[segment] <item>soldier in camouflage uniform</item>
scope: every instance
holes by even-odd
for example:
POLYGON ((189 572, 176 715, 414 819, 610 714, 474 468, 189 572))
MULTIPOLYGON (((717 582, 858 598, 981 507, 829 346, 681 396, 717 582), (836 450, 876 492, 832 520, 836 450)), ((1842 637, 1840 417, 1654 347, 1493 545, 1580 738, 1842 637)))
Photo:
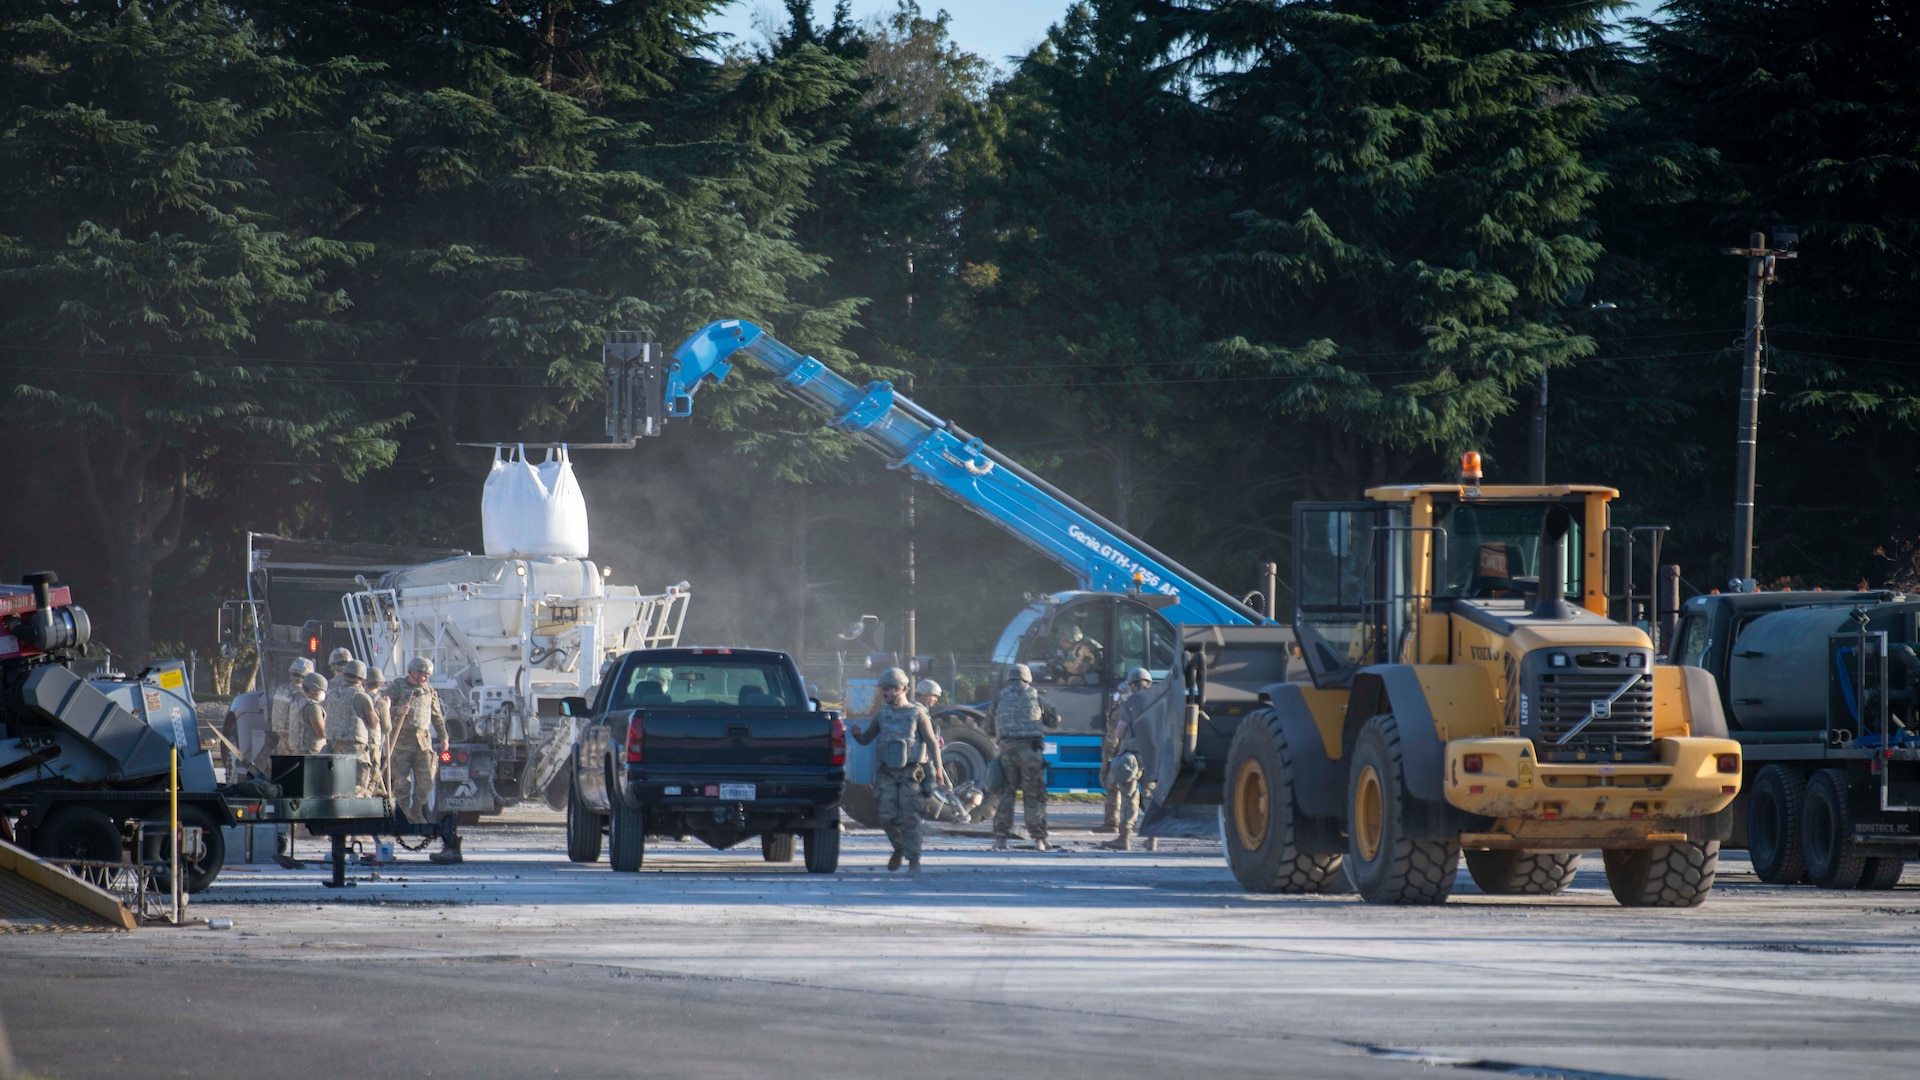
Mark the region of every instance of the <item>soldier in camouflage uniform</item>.
POLYGON ((302 678, 302 696, 294 723, 295 746, 300 754, 308 755, 321 753, 326 741, 325 712, 324 703, 326 698, 327 680, 317 672, 310 672, 302 678))
POLYGON ((342 690, 330 690, 326 702, 327 754, 355 756, 359 764, 355 795, 365 797, 373 791, 370 743, 370 731, 377 722, 371 697, 362 689, 367 667, 357 659, 346 662, 339 680, 342 690))
POLYGON ((1049 663, 1050 674, 1056 683, 1074 685, 1096 685, 1099 681, 1100 660, 1102 649, 1099 642, 1087 637, 1078 625, 1061 626, 1057 636, 1057 646, 1049 663))
POLYGON ((429 801, 435 785, 440 752, 448 750, 449 742, 442 704, 435 689, 428 683, 434 666, 427 657, 415 657, 409 662, 405 685, 395 690, 393 741, 391 758, 396 810, 413 822, 426 822, 429 814, 429 801))
POLYGON ((893 848, 887 870, 897 871, 904 859, 914 874, 922 869, 918 805, 928 765, 941 785, 947 783, 939 744, 927 709, 908 698, 909 679, 905 671, 893 667, 882 674, 877 682, 883 703, 867 727, 849 732, 862 746, 876 743, 874 785, 879 818, 893 848))
POLYGON ((1017 663, 1009 669, 1006 686, 987 711, 997 735, 1003 784, 994 822, 995 850, 1006 850, 1012 833, 1016 788, 1024 794, 1024 821, 1028 834, 1034 839, 1037 850, 1047 851, 1046 789, 1043 726, 1057 726, 1059 718, 1033 685, 1029 666, 1017 663))
MULTIPOLYGON (((1128 675, 1126 682, 1115 691, 1113 703, 1106 716, 1106 728, 1102 742, 1102 776, 1119 753, 1121 715, 1127 701, 1135 694, 1153 685, 1152 675, 1144 668, 1134 668, 1128 675)), ((1117 830, 1120 805, 1120 796, 1113 786, 1102 781, 1105 790, 1103 823, 1092 831, 1099 832, 1112 832, 1117 830)))
POLYGON ((369 737, 369 754, 372 766, 374 793, 384 796, 391 795, 390 748, 392 729, 391 704, 384 675, 378 667, 369 669, 363 688, 372 700, 374 715, 369 737))
POLYGON ((1140 782, 1143 770, 1134 736, 1139 713, 1138 693, 1154 685, 1151 674, 1143 668, 1135 668, 1129 675, 1127 684, 1132 690, 1116 710, 1111 732, 1114 751, 1103 773, 1103 782, 1108 793, 1109 805, 1115 807, 1117 838, 1100 846, 1119 851, 1128 851, 1139 812, 1140 782))
POLYGON ((298 723, 301 707, 305 700, 302 684, 303 678, 314 670, 312 662, 301 656, 290 663, 288 681, 276 687, 268 702, 268 735, 255 760, 261 776, 270 776, 270 757, 275 754, 295 754, 304 751, 305 741, 300 734, 298 723))

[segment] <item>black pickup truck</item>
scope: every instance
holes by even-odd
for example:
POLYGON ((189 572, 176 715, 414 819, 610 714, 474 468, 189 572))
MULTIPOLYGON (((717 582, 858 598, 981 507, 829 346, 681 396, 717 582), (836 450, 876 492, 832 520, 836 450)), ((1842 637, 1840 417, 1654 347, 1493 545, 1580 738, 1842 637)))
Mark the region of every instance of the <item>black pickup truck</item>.
POLYGON ((790 656, 779 651, 730 648, 641 649, 620 657, 590 705, 583 697, 563 700, 565 714, 586 718, 574 743, 567 820, 568 856, 577 863, 598 862, 604 833, 613 871, 632 872, 641 868, 647 836, 695 837, 720 850, 757 836, 767 862, 792 860, 797 836, 802 840, 807 871, 831 874, 837 867, 840 842, 839 809, 845 784, 846 728, 840 714, 823 710, 806 696, 802 677, 790 656))

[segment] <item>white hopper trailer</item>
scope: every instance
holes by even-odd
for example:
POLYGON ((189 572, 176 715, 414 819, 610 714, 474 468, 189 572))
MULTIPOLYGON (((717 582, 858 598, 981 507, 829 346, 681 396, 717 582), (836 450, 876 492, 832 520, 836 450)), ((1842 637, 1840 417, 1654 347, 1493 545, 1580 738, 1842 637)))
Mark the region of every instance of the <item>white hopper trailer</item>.
POLYGON ((469 815, 492 813, 518 801, 541 799, 556 810, 566 806, 565 762, 573 737, 572 721, 559 713, 562 697, 592 694, 605 664, 626 650, 677 645, 691 590, 685 582, 657 594, 642 594, 636 586, 611 584, 611 571, 585 558, 554 556, 509 557, 483 555, 452 558, 391 572, 342 599, 355 654, 399 684, 412 657, 426 657, 433 662, 432 684, 438 689, 447 715, 451 748, 442 761, 434 808, 469 815))

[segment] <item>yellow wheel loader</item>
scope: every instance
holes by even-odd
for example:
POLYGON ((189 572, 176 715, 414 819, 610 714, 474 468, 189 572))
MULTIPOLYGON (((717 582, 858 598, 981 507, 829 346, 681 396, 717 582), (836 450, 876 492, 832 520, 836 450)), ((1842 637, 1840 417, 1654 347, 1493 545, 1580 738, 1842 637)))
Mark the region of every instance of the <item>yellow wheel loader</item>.
POLYGON ((1655 665, 1655 649, 1645 630, 1608 619, 1609 488, 1585 485, 1481 486, 1477 453, 1466 456, 1461 483, 1372 488, 1360 504, 1297 503, 1294 512, 1294 632, 1310 678, 1268 685, 1233 734, 1222 775, 1222 835, 1228 859, 1240 883, 1256 891, 1299 892, 1326 889, 1344 873, 1367 902, 1438 904, 1449 897, 1462 851, 1475 882, 1488 894, 1544 894, 1566 887, 1583 852, 1600 850, 1612 891, 1623 905, 1681 907, 1699 904, 1710 890, 1742 773, 1740 745, 1729 738, 1712 676, 1701 669, 1655 665))

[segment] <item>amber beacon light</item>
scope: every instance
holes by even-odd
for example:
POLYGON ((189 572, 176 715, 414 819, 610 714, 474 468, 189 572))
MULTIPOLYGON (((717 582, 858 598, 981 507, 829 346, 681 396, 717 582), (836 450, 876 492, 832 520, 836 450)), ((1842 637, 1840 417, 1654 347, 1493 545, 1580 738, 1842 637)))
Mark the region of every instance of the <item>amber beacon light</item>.
POLYGON ((1461 461, 1461 472, 1462 482, 1471 486, 1476 486, 1481 482, 1482 476, 1481 454, 1476 451, 1468 451, 1463 454, 1461 461))

